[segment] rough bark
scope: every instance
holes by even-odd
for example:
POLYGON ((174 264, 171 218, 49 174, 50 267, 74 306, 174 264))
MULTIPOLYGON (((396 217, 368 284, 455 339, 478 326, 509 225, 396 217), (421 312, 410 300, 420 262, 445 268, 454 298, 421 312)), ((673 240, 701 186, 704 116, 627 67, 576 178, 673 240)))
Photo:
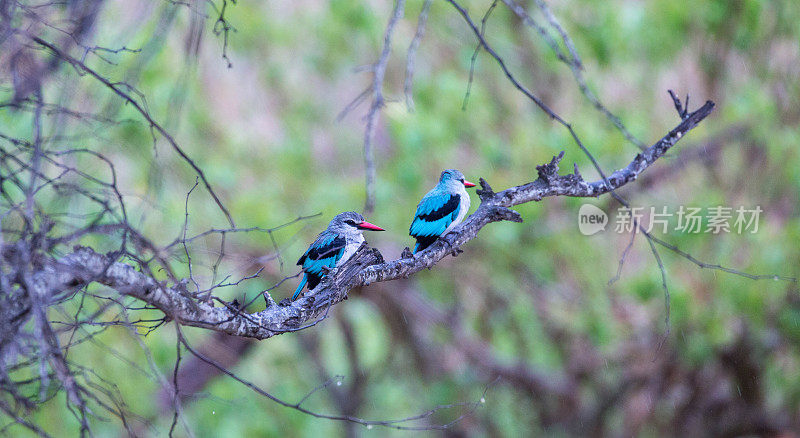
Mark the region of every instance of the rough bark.
MULTIPOLYGON (((265 293, 267 305, 264 310, 247 314, 230 307, 217 307, 189 296, 182 283, 170 285, 158 282, 149 276, 116 259, 114 254, 105 255, 86 247, 77 247, 67 256, 41 261, 42 266, 33 279, 39 289, 48 291, 51 296, 57 296, 72 288, 82 287, 94 282, 108 286, 121 294, 137 298, 161 310, 169 317, 184 325, 205 328, 237 336, 264 339, 283 333, 299 330, 326 316, 331 307, 347 298, 347 292, 353 288, 409 276, 424 269, 432 267, 442 259, 476 237, 480 230, 489 223, 500 221, 522 222, 521 216, 509 207, 554 196, 595 197, 613 191, 633 181, 693 128, 713 111, 714 103, 708 101, 698 110, 683 117, 681 123, 656 143, 637 155, 627 166, 598 181, 586 182, 575 167, 574 174, 558 175, 558 165, 563 156, 563 152, 546 164, 537 167, 538 177, 535 181, 494 193, 486 181, 481 179, 481 188, 478 192, 481 202, 477 210, 449 234, 424 251, 413 255, 406 252, 398 259, 385 262, 379 251, 364 245, 348 262, 325 278, 316 290, 293 302, 287 300, 277 303, 265 293)), ((3 248, 3 258, 13 258, 15 251, 13 245, 3 248)))

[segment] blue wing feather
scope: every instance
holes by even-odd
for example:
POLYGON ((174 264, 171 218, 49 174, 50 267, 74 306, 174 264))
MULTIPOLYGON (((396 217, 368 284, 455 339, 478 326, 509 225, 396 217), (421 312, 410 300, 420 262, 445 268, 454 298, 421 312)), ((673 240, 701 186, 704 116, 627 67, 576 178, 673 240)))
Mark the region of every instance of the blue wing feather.
POLYGON ((449 193, 442 193, 434 189, 423 198, 418 205, 415 215, 418 216, 428 214, 445 206, 453 195, 449 193))
POLYGON ((310 246, 303 256, 298 260, 297 264, 301 266, 304 273, 303 279, 294 294, 292 300, 296 299, 303 287, 307 282, 309 290, 313 289, 321 280, 325 273, 325 268, 332 269, 341 258, 344 253, 346 242, 345 238, 336 234, 328 232, 323 232, 318 237, 310 246))
POLYGON ((447 228, 458 216, 460 209, 460 196, 456 194, 438 194, 431 192, 423 198, 419 204, 409 231, 410 236, 440 236, 447 228))
POLYGON ((305 285, 306 285, 308 277, 307 274, 304 274, 302 280, 296 289, 292 297, 292 300, 298 299, 297 298, 305 285))
POLYGON ((460 195, 441 191, 437 187, 430 191, 420 202, 409 230, 409 234, 417 240, 413 253, 415 253, 426 248, 436 241, 455 220, 459 214, 461 206, 461 199, 460 195))

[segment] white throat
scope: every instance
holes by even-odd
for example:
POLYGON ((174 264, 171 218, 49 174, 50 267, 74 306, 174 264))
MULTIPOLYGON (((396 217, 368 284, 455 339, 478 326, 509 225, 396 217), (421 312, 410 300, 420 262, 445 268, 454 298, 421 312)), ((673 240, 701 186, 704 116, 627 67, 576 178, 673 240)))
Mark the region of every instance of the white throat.
POLYGON ((459 212, 456 218, 444 231, 440 236, 444 236, 463 221, 467 214, 470 206, 470 198, 468 192, 463 184, 459 183, 459 187, 457 189, 457 193, 460 197, 460 205, 459 212))
POLYGON ((362 233, 354 233, 354 235, 346 235, 346 243, 344 252, 339 260, 336 264, 337 267, 346 262, 349 258, 353 256, 357 250, 365 240, 362 233))

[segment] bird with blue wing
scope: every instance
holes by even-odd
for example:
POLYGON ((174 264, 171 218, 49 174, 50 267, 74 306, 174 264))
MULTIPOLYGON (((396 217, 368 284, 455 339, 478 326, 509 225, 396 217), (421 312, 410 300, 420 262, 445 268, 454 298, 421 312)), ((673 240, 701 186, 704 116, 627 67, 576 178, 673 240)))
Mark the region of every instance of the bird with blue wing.
POLYGON ((314 289, 329 270, 341 265, 354 255, 364 241, 363 230, 385 231, 383 229, 364 220, 363 216, 355 212, 345 212, 339 214, 332 219, 326 229, 320 233, 297 263, 303 269, 303 278, 293 295, 292 300, 297 299, 306 284, 310 292, 314 289))
POLYGON ((465 179, 464 175, 456 169, 449 169, 442 172, 438 184, 424 196, 417 207, 415 215, 408 233, 417 240, 413 252, 416 253, 423 250, 434 243, 440 236, 444 236, 464 219, 470 206, 470 198, 465 188, 476 186, 465 179))

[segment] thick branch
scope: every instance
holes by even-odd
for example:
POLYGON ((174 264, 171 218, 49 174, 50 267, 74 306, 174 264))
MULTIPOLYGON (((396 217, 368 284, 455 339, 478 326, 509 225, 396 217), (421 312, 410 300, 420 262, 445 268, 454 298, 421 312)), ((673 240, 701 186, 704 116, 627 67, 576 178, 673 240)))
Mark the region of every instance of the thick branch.
MULTIPOLYGON (((192 298, 181 284, 169 287, 136 270, 131 266, 85 247, 77 247, 73 252, 58 260, 50 259, 36 276, 35 280, 52 293, 56 294, 72 287, 78 287, 97 282, 110 287, 122 294, 137 298, 163 311, 166 315, 184 325, 206 328, 238 336, 266 339, 279 334, 304 328, 319 318, 324 318, 332 306, 347 298, 347 292, 355 287, 406 277, 433 266, 446 256, 477 236, 478 232, 489 223, 506 220, 522 223, 522 217, 509 207, 554 196, 595 197, 617 189, 634 180, 692 129, 712 112, 714 104, 708 100, 701 108, 685 117, 680 124, 660 140, 636 156, 625 168, 615 171, 604 181, 587 182, 577 171, 566 175, 558 175, 558 164, 563 157, 563 152, 544 165, 537 167, 538 177, 535 181, 494 193, 486 181, 481 179, 482 190, 477 191, 482 202, 475 212, 443 239, 440 239, 427 249, 417 254, 386 262, 378 251, 363 245, 355 255, 332 275, 327 276, 315 292, 292 302, 284 301, 277 305, 267 294, 267 307, 262 311, 248 314, 224 307, 216 307, 192 298)), ((3 258, 13 257, 13 247, 7 246, 3 252, 3 258)))

